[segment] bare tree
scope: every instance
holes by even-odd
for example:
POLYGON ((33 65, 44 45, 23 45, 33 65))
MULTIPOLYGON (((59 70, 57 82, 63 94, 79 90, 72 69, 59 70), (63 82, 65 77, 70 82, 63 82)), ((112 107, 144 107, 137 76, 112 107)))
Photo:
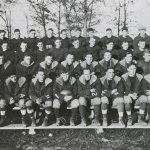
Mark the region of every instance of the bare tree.
POLYGON ((12 4, 16 4, 16 1, 14 0, 1 0, 0 7, 0 20, 4 23, 4 27, 7 31, 8 35, 8 38, 11 39, 12 22, 11 19, 12 21, 11 16, 11 6, 12 4))

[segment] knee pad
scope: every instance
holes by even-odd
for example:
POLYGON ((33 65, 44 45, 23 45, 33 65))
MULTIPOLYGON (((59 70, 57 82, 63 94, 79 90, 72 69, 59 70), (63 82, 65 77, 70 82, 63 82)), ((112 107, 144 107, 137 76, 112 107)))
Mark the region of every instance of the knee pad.
POLYGON ((78 108, 79 106, 79 101, 76 99, 74 99, 71 103, 71 108, 78 108))
POLYGON ((109 104, 109 101, 107 97, 102 97, 101 100, 102 103, 109 104))
POLYGON ((132 103, 132 100, 130 96, 124 96, 124 103, 128 103, 126 104, 132 103))
POLYGON ((91 99, 91 104, 92 106, 96 105, 100 105, 101 103, 101 99, 98 97, 91 99))
POLYGON ((140 103, 147 103, 147 101, 148 101, 146 96, 144 95, 142 95, 138 98, 140 103))
POLYGON ((60 107, 60 103, 58 99, 54 99, 53 104, 53 108, 59 109, 60 107))
POLYGON ((87 105, 87 102, 85 98, 84 97, 80 97, 79 100, 79 105, 87 106, 85 105, 87 105))
POLYGON ((6 105, 6 100, 2 99, 0 101, 0 107, 1 109, 5 109, 6 105))
POLYGON ((20 99, 18 103, 20 108, 25 108, 25 100, 24 99, 20 99))
POLYGON ((33 106, 33 102, 30 100, 28 100, 25 104, 27 108, 31 109, 33 106))
POLYGON ((45 101, 45 107, 47 108, 48 107, 52 107, 52 101, 45 101))

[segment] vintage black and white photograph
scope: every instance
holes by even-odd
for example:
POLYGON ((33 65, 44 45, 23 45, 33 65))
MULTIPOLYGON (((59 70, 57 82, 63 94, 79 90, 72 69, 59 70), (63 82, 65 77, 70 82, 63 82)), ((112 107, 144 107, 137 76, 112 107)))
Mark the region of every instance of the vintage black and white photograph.
POLYGON ((0 144, 4 150, 8 147, 12 148, 11 144, 7 144, 7 140, 15 146, 21 139, 25 140, 25 146, 18 149, 28 149, 26 150, 38 149, 43 150, 37 141, 44 139, 45 149, 60 149, 95 150, 102 149, 106 150, 121 149, 119 150, 138 149, 146 150, 150 147, 148 142, 150 131, 150 36, 150 0, 0 0, 0 144), (47 140, 52 140, 51 144, 46 144, 47 140), (69 142, 67 147, 64 141, 69 142), (71 138, 72 142, 66 141, 71 138))

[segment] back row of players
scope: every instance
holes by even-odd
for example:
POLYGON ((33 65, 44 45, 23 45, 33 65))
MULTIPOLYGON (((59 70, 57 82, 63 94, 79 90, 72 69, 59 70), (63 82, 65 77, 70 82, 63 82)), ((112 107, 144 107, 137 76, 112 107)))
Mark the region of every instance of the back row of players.
POLYGON ((0 125, 4 125, 6 118, 6 112, 16 106, 19 106, 22 116, 22 122, 25 126, 27 125, 25 117, 27 113, 28 113, 32 121, 32 126, 36 126, 36 119, 34 115, 35 110, 37 112, 42 108, 44 110, 43 126, 47 126, 49 117, 53 109, 56 119, 56 125, 60 125, 61 119, 60 109, 64 102, 71 110, 70 125, 75 126, 75 117, 79 108, 81 119, 81 125, 86 126, 86 108, 93 105, 94 115, 94 122, 96 125, 100 125, 100 112, 101 110, 103 120, 102 123, 104 126, 108 126, 107 116, 108 118, 107 112, 110 105, 118 110, 119 120, 119 124, 123 126, 125 122, 123 121, 124 111, 125 110, 128 118, 127 125, 132 126, 132 121, 131 108, 132 104, 139 107, 139 122, 143 125, 148 125, 145 121, 145 111, 150 115, 150 49, 149 51, 150 38, 145 34, 146 29, 141 26, 139 35, 133 40, 128 35, 128 28, 122 28, 123 35, 118 38, 112 35, 112 29, 106 29, 106 36, 100 39, 94 35, 94 30, 91 28, 88 29, 88 38, 81 37, 81 29, 77 28, 75 30, 75 37, 71 38, 72 39, 67 38, 67 30, 61 30, 61 38, 54 38, 52 29, 48 29, 47 36, 41 39, 37 39, 35 36, 35 30, 31 29, 29 38, 25 39, 20 39, 20 32, 17 28, 14 32, 15 39, 9 40, 5 37, 5 31, 1 30, 0 33, 0 43, 1 47, 0 54, 0 72, 1 86, 0 91, 1 95, 0 106, 0 114, 1 116, 0 125))

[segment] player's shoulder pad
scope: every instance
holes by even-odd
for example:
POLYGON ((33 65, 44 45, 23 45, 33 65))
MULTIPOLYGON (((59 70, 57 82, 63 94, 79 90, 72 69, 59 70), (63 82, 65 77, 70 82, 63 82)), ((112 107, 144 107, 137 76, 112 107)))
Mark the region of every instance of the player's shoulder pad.
POLYGON ((99 64, 98 63, 97 61, 93 61, 92 63, 93 67, 95 67, 99 64))
POLYGON ((52 83, 52 79, 48 78, 46 78, 45 81, 45 86, 50 85, 48 84, 52 83))
POLYGON ((144 78, 149 84, 150 82, 150 74, 146 75, 145 74, 144 78))
POLYGON ((136 75, 139 81, 141 81, 143 78, 144 77, 140 74, 136 73, 136 75))
POLYGON ((57 61, 53 61, 52 64, 52 69, 56 67, 58 64, 58 62, 57 61))
POLYGON ((18 79, 18 83, 19 87, 22 87, 25 82, 26 82, 26 78, 25 77, 21 77, 18 79))
POLYGON ((92 84, 97 81, 97 76, 93 75, 92 76, 90 82, 90 84, 92 84))
POLYGON ((104 76, 100 78, 101 83, 104 84, 105 80, 106 80, 106 76, 104 76))

